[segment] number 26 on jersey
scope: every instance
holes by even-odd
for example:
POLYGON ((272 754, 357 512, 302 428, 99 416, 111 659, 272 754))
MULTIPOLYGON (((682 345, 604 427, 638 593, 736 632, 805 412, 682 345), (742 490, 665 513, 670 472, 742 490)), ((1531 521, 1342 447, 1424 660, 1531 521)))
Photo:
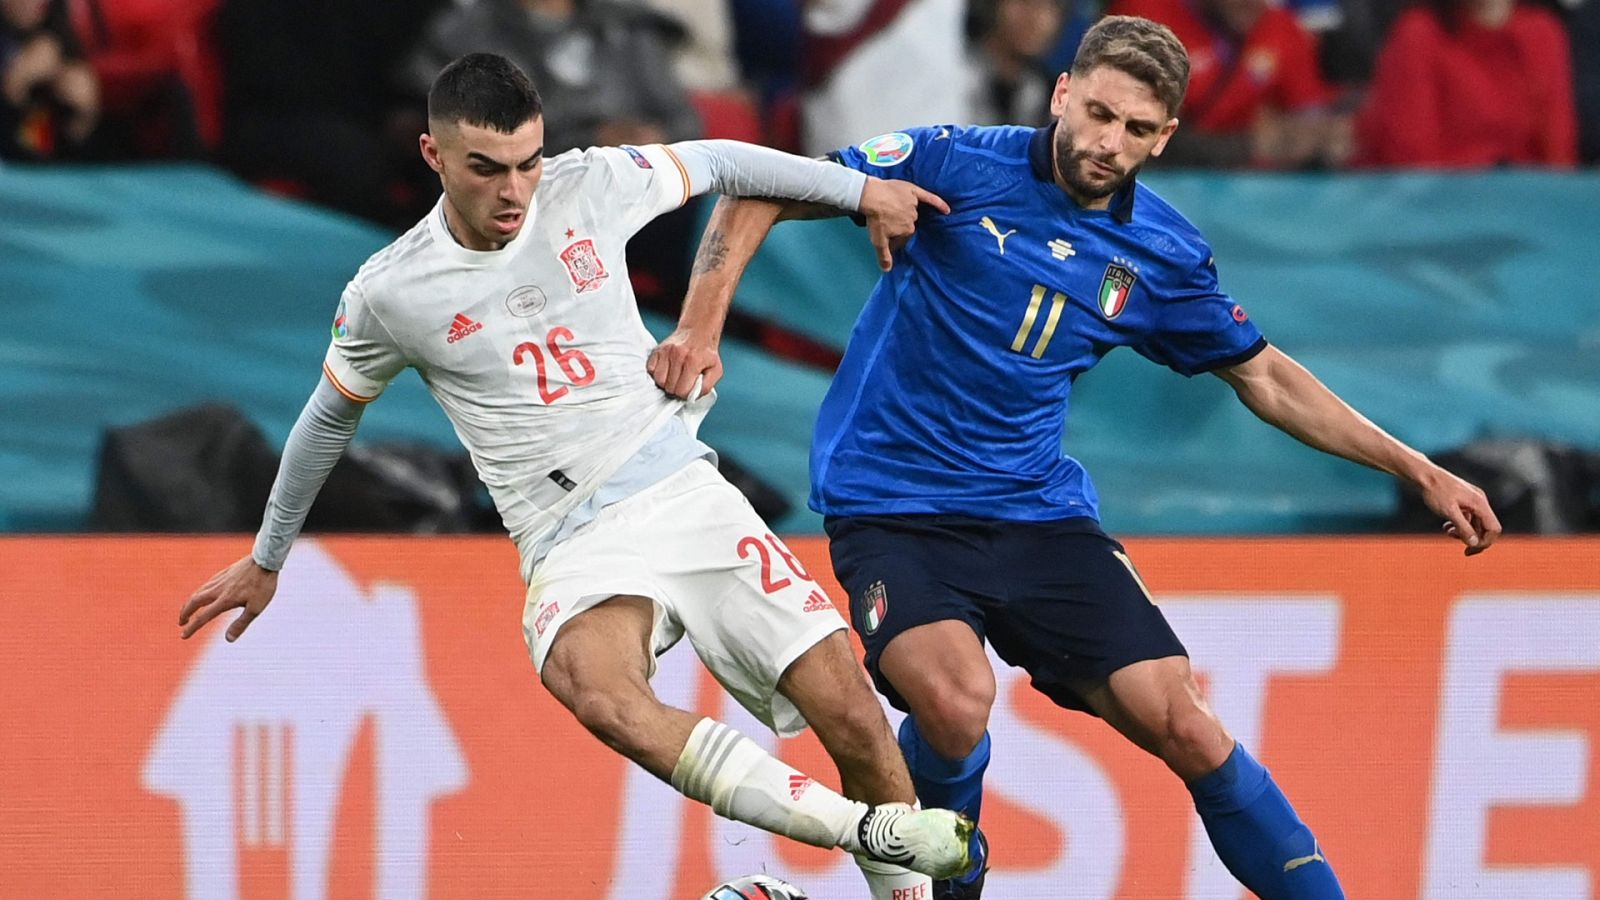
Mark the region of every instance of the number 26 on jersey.
POLYGON ((564 326, 557 326, 549 332, 543 345, 532 342, 523 342, 515 347, 513 353, 513 363, 518 366, 523 365, 531 358, 536 370, 536 382, 539 395, 544 404, 549 405, 571 392, 569 385, 558 385, 552 388, 549 382, 546 358, 547 354, 567 377, 571 387, 581 387, 594 382, 596 371, 589 359, 582 351, 575 348, 563 348, 557 341, 571 342, 574 338, 572 331, 564 326))

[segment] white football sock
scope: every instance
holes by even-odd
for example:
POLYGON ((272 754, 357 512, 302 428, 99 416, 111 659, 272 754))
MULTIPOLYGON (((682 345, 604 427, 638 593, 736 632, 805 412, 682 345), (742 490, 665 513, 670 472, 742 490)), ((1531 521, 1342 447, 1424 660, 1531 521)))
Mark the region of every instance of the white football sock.
POLYGON ((868 807, 843 797, 769 755, 752 741, 725 725, 705 717, 695 726, 671 774, 671 784, 686 796, 709 805, 717 814, 818 847, 857 850, 857 826, 868 807))
POLYGON ((895 865, 874 861, 856 854, 855 859, 867 883, 872 900, 932 900, 932 878, 895 865))

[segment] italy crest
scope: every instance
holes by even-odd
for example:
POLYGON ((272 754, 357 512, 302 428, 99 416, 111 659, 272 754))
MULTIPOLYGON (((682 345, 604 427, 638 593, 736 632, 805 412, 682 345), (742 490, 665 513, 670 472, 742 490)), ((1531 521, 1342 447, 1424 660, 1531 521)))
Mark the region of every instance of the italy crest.
POLYGON ((1120 263, 1112 263, 1106 269, 1098 295, 1098 302, 1103 315, 1108 319, 1115 319, 1124 309, 1137 277, 1130 269, 1120 263))
POLYGON ((862 597, 862 617, 864 632, 869 635, 874 634, 881 627, 887 612, 886 590, 882 581, 877 581, 867 588, 862 597))

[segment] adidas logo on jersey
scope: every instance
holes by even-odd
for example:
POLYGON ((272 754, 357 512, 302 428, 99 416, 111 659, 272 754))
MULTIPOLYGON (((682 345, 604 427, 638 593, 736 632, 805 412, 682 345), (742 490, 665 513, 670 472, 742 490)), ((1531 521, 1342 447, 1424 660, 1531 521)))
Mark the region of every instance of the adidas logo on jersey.
POLYGON ((453 344, 482 329, 482 324, 474 321, 459 312, 451 324, 447 338, 447 343, 453 344))
POLYGON ((813 783, 812 779, 806 776, 798 774, 789 776, 789 792, 793 801, 798 801, 813 783))
POLYGON ((808 597, 802 611, 806 613, 826 611, 835 609, 830 600, 824 595, 817 591, 812 591, 808 597))

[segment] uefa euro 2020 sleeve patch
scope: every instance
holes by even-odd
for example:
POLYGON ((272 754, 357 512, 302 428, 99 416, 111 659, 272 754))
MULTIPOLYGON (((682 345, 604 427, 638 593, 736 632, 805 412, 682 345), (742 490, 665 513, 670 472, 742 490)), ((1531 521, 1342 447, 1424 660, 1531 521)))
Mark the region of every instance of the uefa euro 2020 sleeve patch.
POLYGON ((908 159, 914 148, 914 140, 909 134, 902 132, 893 132, 874 137, 858 145, 869 164, 880 167, 890 167, 898 165, 908 159))
POLYGON ((345 299, 341 298, 335 314, 331 329, 333 339, 338 340, 346 337, 349 331, 345 299))

